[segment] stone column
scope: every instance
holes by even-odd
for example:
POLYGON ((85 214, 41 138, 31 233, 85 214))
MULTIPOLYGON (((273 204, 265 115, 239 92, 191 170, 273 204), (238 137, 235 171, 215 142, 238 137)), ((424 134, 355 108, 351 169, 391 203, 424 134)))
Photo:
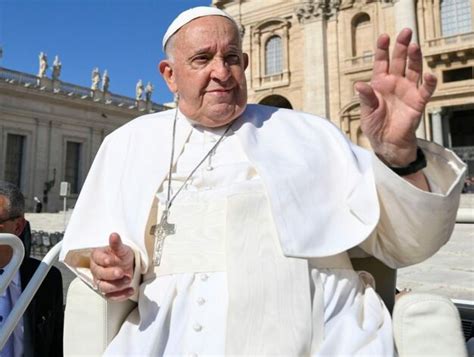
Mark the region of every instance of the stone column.
POLYGON ((439 108, 432 110, 431 113, 432 141, 441 145, 443 145, 443 135, 442 114, 442 110, 439 108))
POLYGON ((415 0, 394 0, 394 6, 396 30, 397 33, 404 28, 407 27, 412 29, 413 33, 412 41, 418 44, 417 23, 416 19, 416 15, 415 0))
POLYGON ((328 105, 329 101, 328 94, 327 55, 326 36, 325 3, 308 0, 303 2, 295 11, 299 21, 304 27, 304 91, 303 110, 310 113, 324 117, 328 117, 329 113, 328 105))
MULTIPOLYGON (((416 9, 415 0, 397 0, 394 2, 394 6, 396 29, 397 34, 404 28, 408 27, 413 30, 412 42, 419 43, 417 30, 416 9)), ((416 136, 423 139, 426 139, 426 132, 425 125, 424 116, 422 116, 421 120, 416 132, 416 136)))
POLYGON ((304 99, 304 110, 310 113, 318 115, 325 118, 328 117, 328 107, 327 88, 328 84, 326 60, 327 59, 326 32, 325 24, 323 19, 320 18, 309 23, 305 24, 304 34, 305 38, 304 57, 304 86, 305 90, 304 99))
POLYGON ((416 135, 417 137, 422 139, 426 139, 426 131, 425 118, 423 114, 422 116, 419 125, 416 131, 416 135))

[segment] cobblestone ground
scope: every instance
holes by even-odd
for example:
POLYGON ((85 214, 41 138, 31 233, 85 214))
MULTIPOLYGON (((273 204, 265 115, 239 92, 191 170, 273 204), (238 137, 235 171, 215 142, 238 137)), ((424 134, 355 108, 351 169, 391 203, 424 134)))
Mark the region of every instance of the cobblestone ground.
MULTIPOLYGON (((424 262, 410 267, 398 270, 397 284, 398 288, 410 288, 416 291, 431 292, 447 296, 451 298, 474 301, 474 224, 461 223, 456 225, 451 240, 432 257, 424 262)), ((65 213, 47 213, 35 214, 31 213, 26 215, 31 224, 32 230, 42 230, 46 232, 52 232, 63 231, 69 219, 71 211, 65 213)), ((55 263, 63 274, 64 288, 65 293, 74 275, 61 263, 55 263)), ((460 208, 464 210, 474 210, 474 194, 462 195, 460 208)))
POLYGON ((422 263, 398 270, 397 279, 397 286, 400 288, 410 288, 414 291, 418 291, 429 292, 447 296, 453 299, 460 299, 474 301, 474 224, 457 224, 450 241, 433 256, 422 263))

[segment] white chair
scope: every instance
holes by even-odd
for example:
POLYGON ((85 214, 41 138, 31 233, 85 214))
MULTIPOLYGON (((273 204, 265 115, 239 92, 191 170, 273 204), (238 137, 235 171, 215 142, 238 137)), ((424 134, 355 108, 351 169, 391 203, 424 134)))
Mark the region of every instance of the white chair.
MULTIPOLYGON (((432 352, 441 351, 450 356, 466 356, 464 342, 458 310, 448 299, 431 294, 409 293, 399 299, 394 305, 393 318, 396 345, 400 357, 420 355, 436 355, 432 352)), ((64 340, 64 357, 81 356, 98 356, 102 354, 108 344, 117 333, 122 323, 137 304, 129 300, 121 303, 107 301, 79 279, 77 277, 71 284, 68 291, 65 315, 64 340)), ((359 258, 354 264, 355 269, 369 271, 375 278, 378 292, 389 306, 390 311, 393 305, 395 294, 395 285, 396 271, 385 266, 374 258, 359 258)))
MULTIPOLYGON (((0 350, 1 350, 20 320, 49 271, 58 257, 62 242, 58 242, 54 247, 52 247, 43 259, 15 304, 3 326, 0 330, 0 350)), ((23 244, 19 237, 12 234, 0 233, 0 245, 9 245, 13 250, 13 255, 11 260, 5 268, 5 271, 0 280, 0 293, 4 292, 12 280, 15 273, 17 272, 24 257, 25 251, 23 244)))
POLYGON ((439 356, 462 357, 468 356, 461 325, 458 309, 448 298, 433 294, 412 292, 401 296, 396 302, 394 306, 393 317, 393 325, 395 342, 399 356, 407 357, 424 356, 439 356))
POLYGON ((64 327, 64 356, 100 356, 113 338, 117 333, 124 320, 137 304, 129 300, 122 302, 114 302, 108 301, 94 291, 77 277, 71 283, 68 289, 66 304, 64 327))

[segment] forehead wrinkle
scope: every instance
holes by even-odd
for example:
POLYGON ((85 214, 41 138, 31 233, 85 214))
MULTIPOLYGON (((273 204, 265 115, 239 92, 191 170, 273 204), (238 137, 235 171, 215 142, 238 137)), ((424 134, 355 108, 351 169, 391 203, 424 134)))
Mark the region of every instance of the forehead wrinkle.
POLYGON ((208 16, 210 17, 199 18, 192 21, 181 28, 175 35, 174 44, 178 47, 192 48, 193 45, 199 44, 206 40, 213 42, 208 45, 199 46, 203 48, 216 46, 216 45, 229 47, 234 44, 240 51, 241 45, 240 36, 238 30, 233 22, 226 18, 218 16, 208 16), (212 18, 216 18, 212 21, 207 18, 212 18), (224 38, 226 43, 222 43, 224 38))
MULTIPOLYGON (((194 54, 207 53, 214 52, 215 45, 210 45, 206 46, 200 47, 194 50, 193 48, 192 50, 194 56, 194 54)), ((226 52, 234 50, 240 50, 239 46, 231 44, 225 44, 224 47, 225 47, 225 51, 223 52, 226 52)))

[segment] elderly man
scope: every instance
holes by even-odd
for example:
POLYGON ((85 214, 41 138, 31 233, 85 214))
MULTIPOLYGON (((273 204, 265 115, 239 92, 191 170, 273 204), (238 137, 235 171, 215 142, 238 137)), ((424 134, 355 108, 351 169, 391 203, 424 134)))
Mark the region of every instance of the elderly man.
POLYGON ((390 355, 394 354, 390 315, 374 291, 371 275, 353 271, 347 250, 372 254, 393 268, 419 262, 436 252, 448 239, 452 230, 465 167, 453 154, 436 145, 415 139, 415 129, 436 85, 436 78, 426 73, 422 80, 420 47, 410 43, 411 31, 405 28, 398 36, 389 62, 387 34, 378 38, 372 82, 355 86, 360 95, 362 128, 371 142, 375 155, 351 144, 340 131, 327 120, 299 112, 247 104, 245 70, 249 59, 242 51, 238 28, 231 16, 218 9, 203 7, 185 11, 171 24, 162 42, 167 58, 158 66, 170 90, 179 97, 177 110, 148 115, 127 124, 106 138, 95 160, 68 227, 61 256, 74 271, 109 300, 138 299, 138 308, 132 312, 107 350, 105 355, 241 354, 322 355, 361 354, 390 355))
MULTIPOLYGON (((63 300, 62 279, 60 271, 53 266, 33 298, 24 315, 1 352, 1 356, 63 356, 63 300)), ((17 186, 4 181, 0 181, 0 233, 11 233, 21 238, 28 224, 24 217, 25 202, 23 195, 17 186)), ((23 241, 25 248, 25 256, 18 272, 5 292, 0 298, 0 328, 5 321, 13 306, 37 269, 40 262, 36 259, 29 257, 29 242, 23 241)), ((0 268, 6 267, 12 256, 12 249, 8 246, 0 246, 0 268)))

